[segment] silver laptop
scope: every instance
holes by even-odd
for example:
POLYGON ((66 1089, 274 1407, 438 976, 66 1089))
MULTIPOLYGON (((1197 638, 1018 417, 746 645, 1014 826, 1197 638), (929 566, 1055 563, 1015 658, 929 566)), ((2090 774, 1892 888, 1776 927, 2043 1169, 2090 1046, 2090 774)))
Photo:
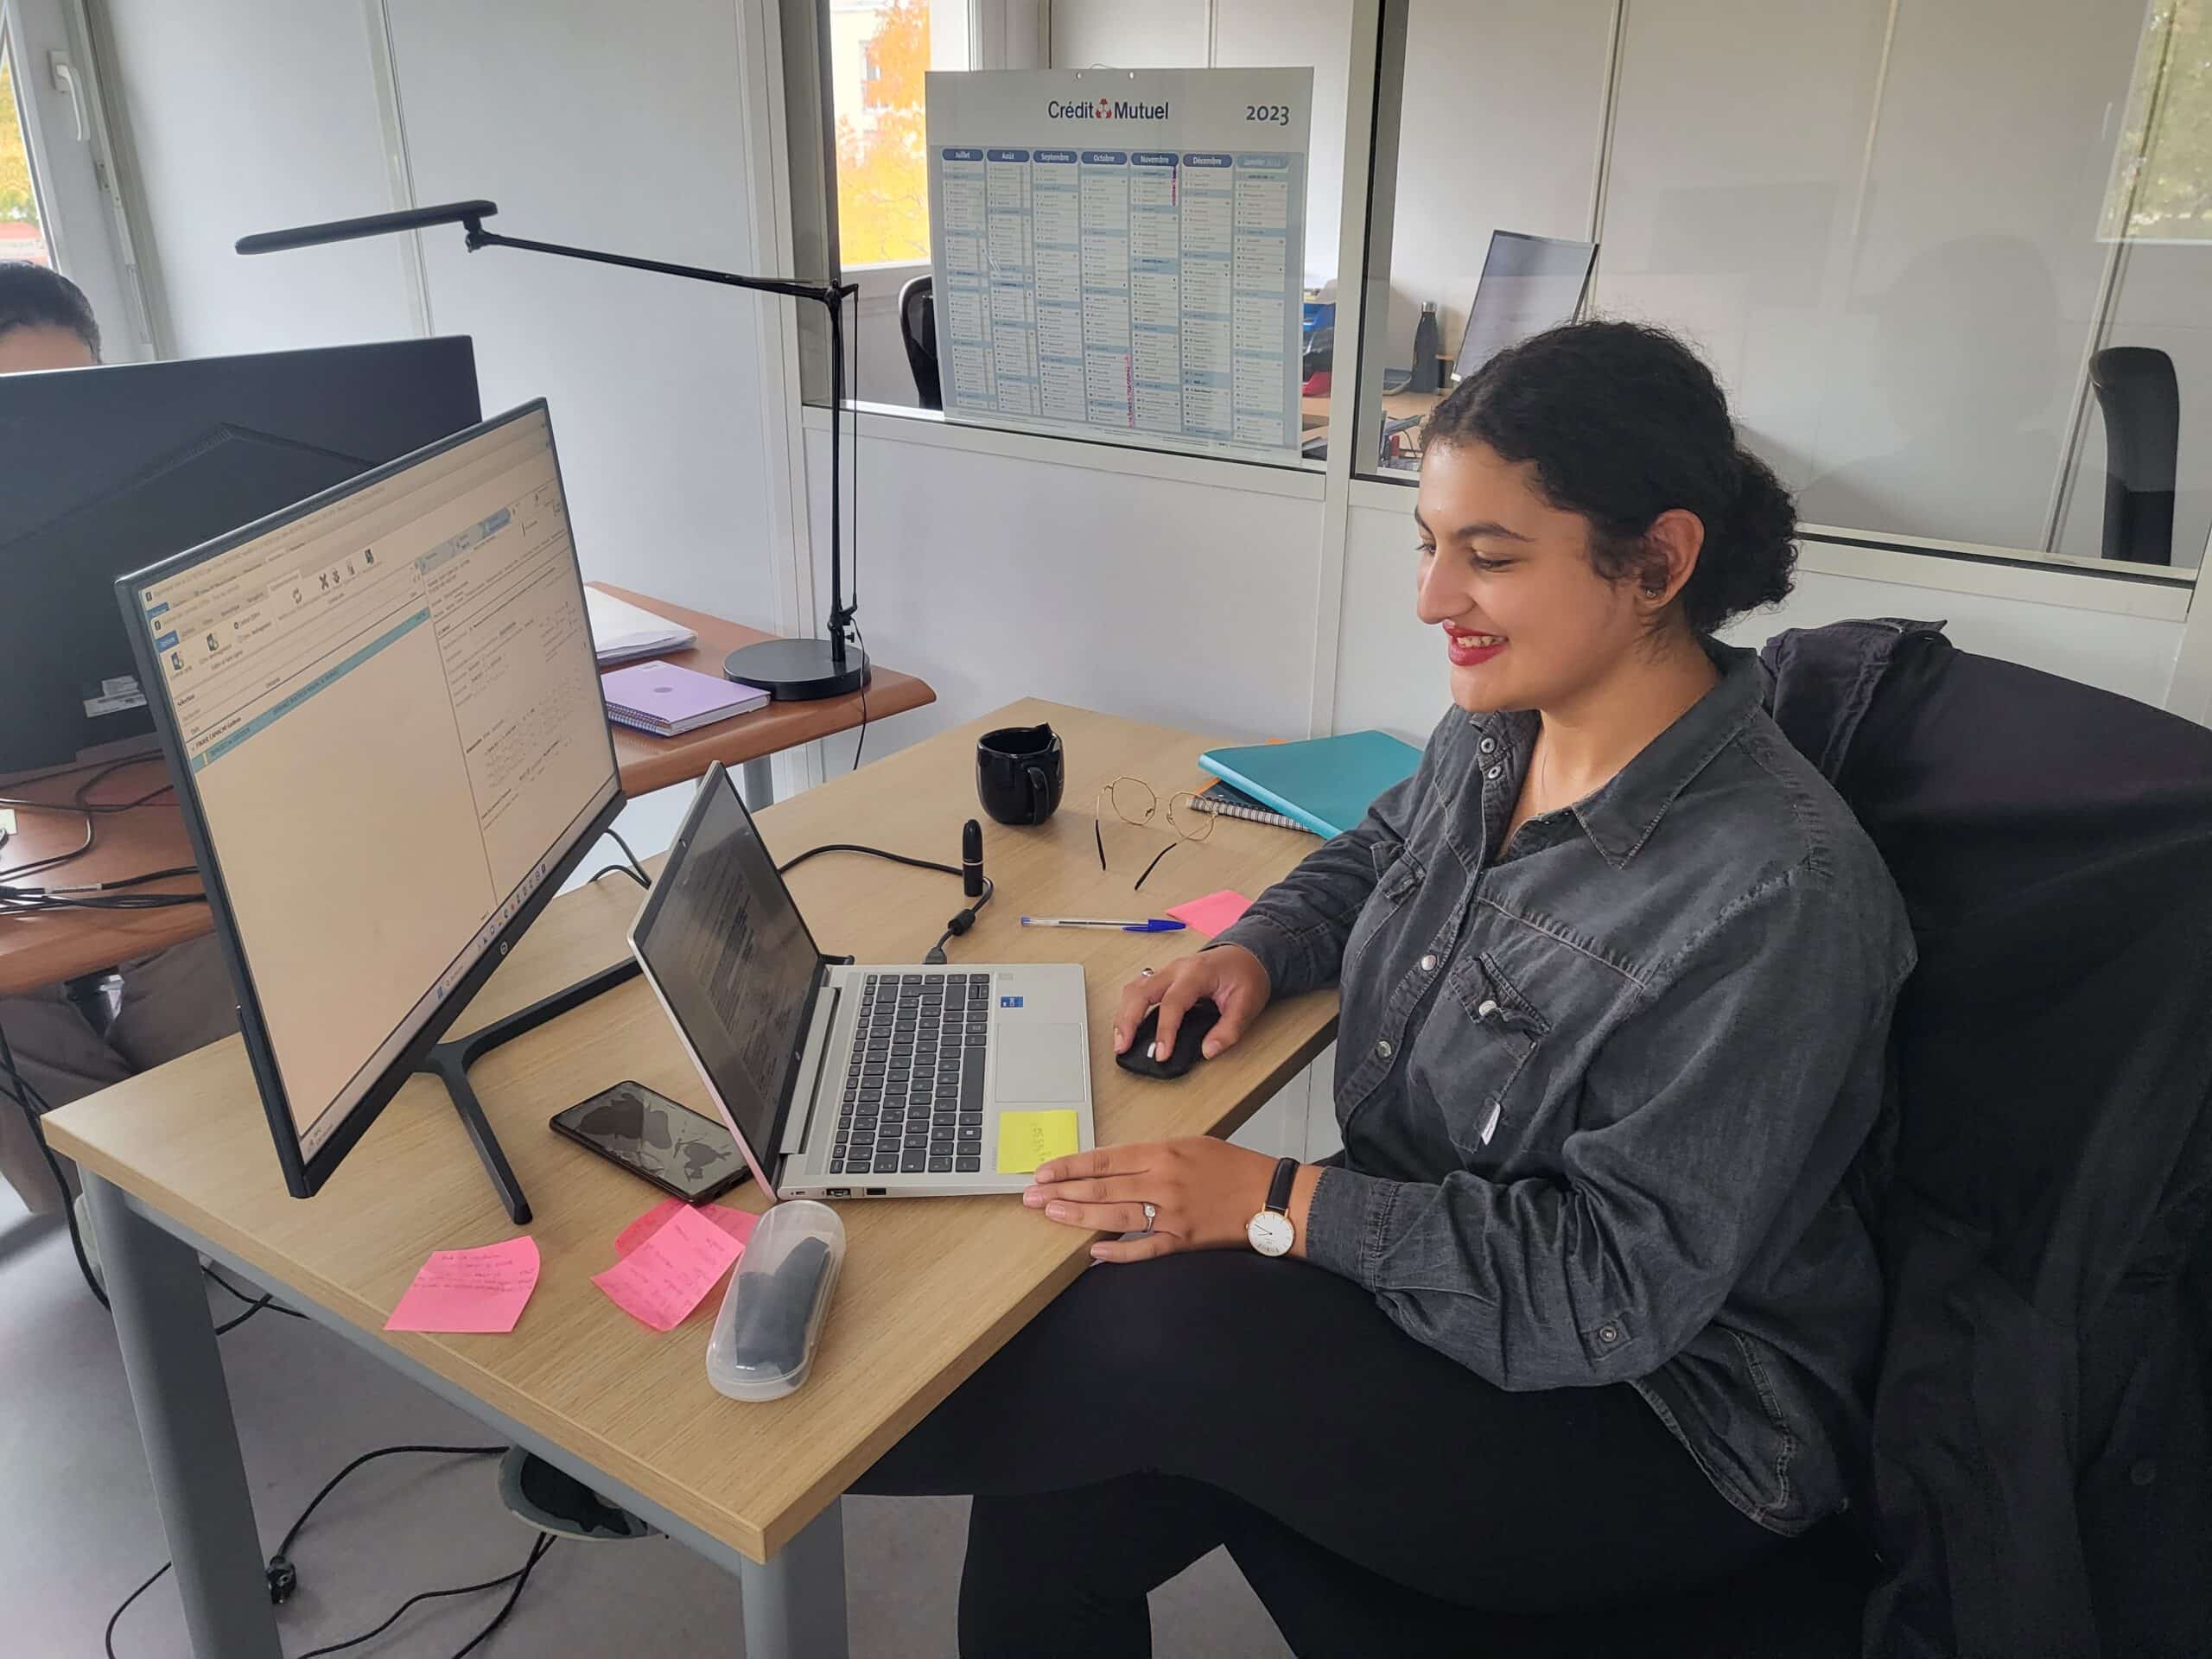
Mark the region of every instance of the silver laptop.
POLYGON ((709 770, 631 932, 632 948, 760 1183, 778 1197, 828 1198, 993 1193, 1021 1191, 1039 1159, 1095 1146, 1083 969, 1077 964, 988 964, 920 968, 850 966, 821 954, 724 767, 709 770))

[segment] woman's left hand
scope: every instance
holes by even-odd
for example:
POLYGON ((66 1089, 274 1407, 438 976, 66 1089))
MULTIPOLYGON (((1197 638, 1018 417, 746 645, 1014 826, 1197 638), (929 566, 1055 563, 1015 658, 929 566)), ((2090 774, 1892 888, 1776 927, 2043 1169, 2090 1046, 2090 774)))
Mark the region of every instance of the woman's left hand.
POLYGON ((1145 1260, 1181 1250, 1225 1248, 1247 1244, 1247 1223, 1265 1205, 1277 1159, 1207 1137, 1191 1136, 1165 1141, 1106 1147, 1052 1160, 1038 1168, 1022 1201, 1057 1222, 1104 1233, 1145 1233, 1147 1202, 1155 1209, 1150 1232, 1139 1238, 1101 1240, 1090 1247, 1094 1260, 1119 1262, 1145 1260))

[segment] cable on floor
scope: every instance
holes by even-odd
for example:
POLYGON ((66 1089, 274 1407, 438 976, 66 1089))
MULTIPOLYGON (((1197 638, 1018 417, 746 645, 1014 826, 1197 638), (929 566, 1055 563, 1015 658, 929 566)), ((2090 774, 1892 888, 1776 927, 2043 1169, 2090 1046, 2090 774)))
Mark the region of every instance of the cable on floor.
MULTIPOLYGON (((323 1484, 288 1530, 265 1567, 271 1603, 288 1601, 297 1589, 298 1575, 289 1553, 312 1515, 342 1482, 366 1464, 391 1455, 416 1454, 474 1458, 504 1456, 505 1446, 478 1446, 410 1443, 378 1448, 356 1457, 323 1484)), ((511 1573, 474 1584, 422 1592, 410 1598, 373 1630, 339 1643, 313 1649, 298 1659, 315 1659, 356 1647, 385 1632, 412 1608, 426 1601, 512 1586, 509 1596, 495 1615, 452 1659, 464 1659, 495 1631, 512 1612, 530 1575, 556 1540, 549 1534, 537 1538, 523 1566, 511 1573)), ((104 1632, 105 1659, 118 1659, 112 1637, 124 1613, 174 1565, 166 1561, 128 1595, 111 1615, 104 1632)))

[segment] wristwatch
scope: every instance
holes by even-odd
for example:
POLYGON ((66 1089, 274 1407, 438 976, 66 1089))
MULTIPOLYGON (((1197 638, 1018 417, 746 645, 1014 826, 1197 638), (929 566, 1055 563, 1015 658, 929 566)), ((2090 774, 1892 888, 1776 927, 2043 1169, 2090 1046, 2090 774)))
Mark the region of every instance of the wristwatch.
POLYGON ((1278 1160, 1264 1207, 1252 1217, 1247 1225, 1248 1240, 1255 1251, 1268 1257, 1281 1257, 1291 1250, 1296 1234, 1287 1213, 1294 1178, 1300 1166, 1298 1160, 1285 1156, 1278 1160))

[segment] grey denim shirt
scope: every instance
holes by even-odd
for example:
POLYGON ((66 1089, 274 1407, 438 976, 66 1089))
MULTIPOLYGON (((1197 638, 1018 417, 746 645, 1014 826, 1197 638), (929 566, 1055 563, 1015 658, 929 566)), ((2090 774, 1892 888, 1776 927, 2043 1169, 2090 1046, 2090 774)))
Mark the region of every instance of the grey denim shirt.
POLYGON ((1255 953, 1279 996, 1341 984, 1335 1103, 1346 1151, 1319 1179, 1306 1227, 1310 1260, 1362 1284, 1408 1333, 1508 1390, 1630 1382, 1682 1441, 1723 1495, 1759 1524, 1791 1535, 1842 1507, 1866 1449, 1866 1398, 1879 1336, 1883 1287, 1868 1227, 1840 1185, 1882 1103, 1891 1006, 1916 957, 1902 901, 1880 858, 1844 803, 1763 712, 1761 670, 1750 652, 1713 647, 1722 681, 1604 787, 1576 805, 1530 820, 1501 851, 1539 725, 1535 715, 1446 715, 1413 778, 1382 795, 1359 825, 1316 850, 1220 938, 1255 953))

